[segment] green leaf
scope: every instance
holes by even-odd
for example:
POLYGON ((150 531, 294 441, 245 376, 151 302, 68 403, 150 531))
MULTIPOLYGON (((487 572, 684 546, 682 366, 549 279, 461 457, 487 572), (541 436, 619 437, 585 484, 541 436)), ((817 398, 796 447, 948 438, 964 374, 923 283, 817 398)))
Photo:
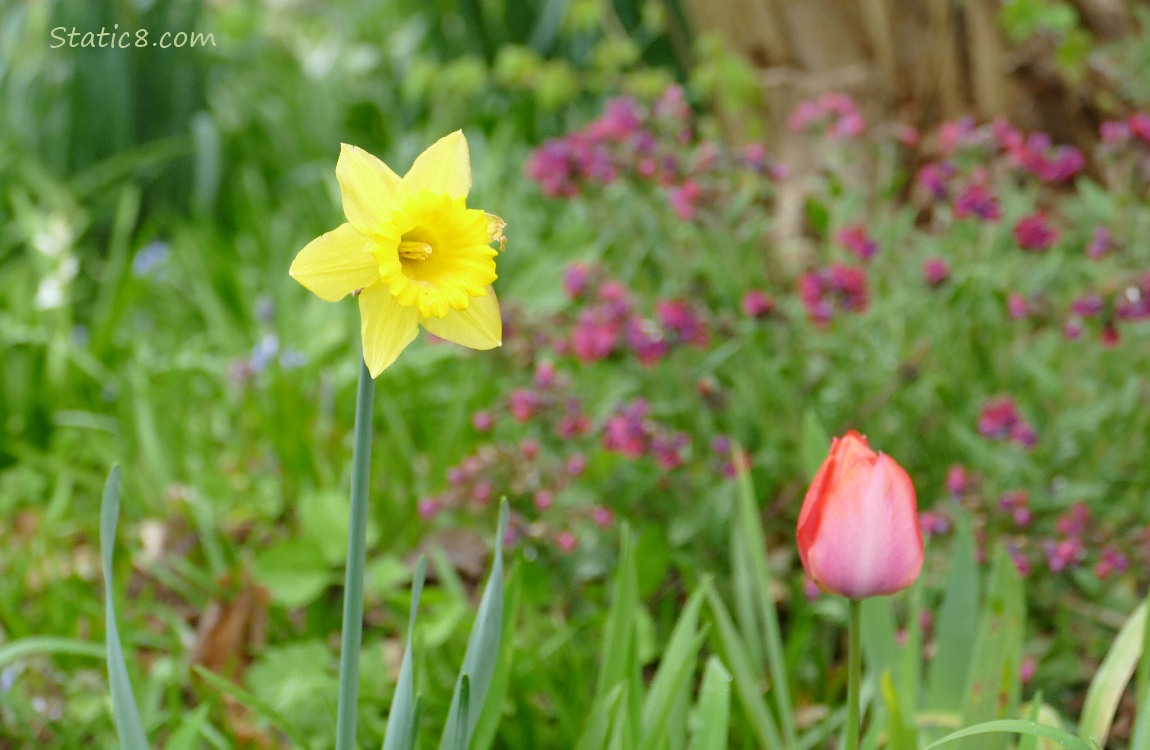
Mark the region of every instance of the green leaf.
MULTIPOLYGON (((1053 740, 1069 750, 1095 750, 1094 747, 1064 730, 1023 720, 996 720, 965 728, 952 733, 926 746, 923 750, 931 750, 956 740, 989 734, 1008 733, 1027 735, 1053 740)), ((976 747, 985 747, 988 745, 972 745, 976 747)))
POLYGON ((34 636, 16 640, 0 645, 0 668, 30 656, 42 654, 83 656, 97 658, 105 658, 107 651, 103 645, 75 639, 46 636, 34 636))
POLYGON ((813 478, 827 456, 831 441, 814 410, 809 409, 804 413, 801 434, 801 456, 803 467, 809 479, 813 478))
POLYGON ((1135 748, 1143 748, 1150 747, 1150 692, 1142 697, 1137 705, 1130 747, 1135 748))
POLYGON ((750 654, 765 653, 767 669, 770 675, 776 711, 786 744, 793 747, 797 741, 785 656, 777 610, 771 593, 773 578, 768 562, 767 548, 749 469, 745 464, 741 447, 735 445, 734 452, 737 475, 737 488, 735 512, 732 516, 732 563, 736 579, 745 581, 741 587, 736 587, 738 595, 737 604, 741 617, 745 618, 742 634, 750 654), (758 645, 760 631, 762 646, 758 645))
POLYGON ((180 720, 180 725, 169 737, 164 746, 164 750, 197 750, 200 746, 200 737, 208 721, 209 705, 202 705, 180 720))
MULTIPOLYGON (((1026 720, 1033 723, 1038 723, 1039 715, 1041 710, 1042 698, 1041 691, 1032 700, 1026 720)), ((1018 745, 1017 750, 1037 750, 1037 745, 1038 737, 1034 735, 1025 735, 1018 745)))
POLYGON ((416 732, 416 712, 417 700, 414 692, 413 639, 426 572, 426 558, 420 555, 412 581, 411 601, 409 611, 409 619, 404 652, 399 675, 389 711, 383 746, 383 750, 404 750, 414 744, 416 732))
POLYGON ((1094 676, 1087 691, 1079 725, 1079 736, 1086 740, 1092 739, 1100 745, 1105 746, 1118 704, 1137 666, 1141 655, 1147 620, 1147 605, 1144 600, 1135 610, 1122 626, 1109 651, 1094 676))
POLYGON ((323 551, 317 543, 309 539, 284 541, 262 550, 254 560, 253 571, 255 580, 267 588, 275 602, 289 609, 305 606, 316 599, 332 581, 332 573, 325 559, 323 551))
POLYGON ((118 522, 121 479, 121 472, 119 466, 112 466, 106 481, 102 499, 100 540, 102 552, 103 574, 105 588, 106 648, 108 669, 115 725, 122 750, 148 750, 149 746, 143 728, 138 708, 133 695, 118 631, 113 594, 113 556, 118 522))
POLYGON ((907 725, 902 709, 899 698, 889 671, 884 671, 881 678, 881 691, 887 710, 887 730, 890 750, 917 750, 917 741, 913 728, 907 725))
POLYGON ((496 668, 488 689, 488 693, 471 741, 470 750, 486 750, 492 746, 503 713, 504 705, 510 683, 511 671, 515 642, 514 633, 520 606, 522 586, 522 574, 519 564, 514 564, 508 576, 505 589, 503 621, 503 630, 500 640, 500 652, 496 660, 496 668))
POLYGON ((491 571, 468 642, 441 742, 441 748, 449 747, 448 743, 462 737, 461 749, 468 747, 484 705, 500 653, 500 641, 503 630, 504 584, 503 549, 510 509, 505 497, 501 502, 497 534, 494 541, 494 559, 491 571), (463 690, 467 690, 467 705, 464 705, 463 690))
POLYGON ((294 747, 305 747, 309 744, 294 731, 293 725, 272 706, 256 694, 201 666, 197 665, 193 667, 193 672, 203 679, 208 685, 241 705, 273 723, 277 732, 282 733, 294 747))
POLYGON ((730 691, 731 677, 718 658, 712 655, 707 662, 701 687, 696 715, 697 723, 692 738, 691 750, 726 750, 728 746, 728 738, 730 711, 730 691))
POLYGON ((936 619, 937 651, 928 672, 926 706, 931 711, 957 712, 962 708, 977 632, 979 597, 979 570, 974 555, 974 540, 969 521, 964 515, 956 518, 956 531, 950 555, 950 564, 945 583, 943 600, 936 619))
POLYGON ((639 603, 637 589, 637 574, 629 528, 624 524, 621 535, 620 554, 610 608, 607 614, 603 664, 598 677, 595 693, 596 701, 603 699, 617 684, 624 681, 631 671, 629 662, 633 658, 636 634, 637 609, 639 603))
POLYGON ((727 667, 731 671, 736 692, 753 731, 762 746, 770 748, 781 747, 783 743, 775 722, 763 698, 760 685, 760 675, 753 670, 744 645, 724 604, 712 587, 707 590, 708 607, 715 625, 712 635, 727 667))
MULTIPOLYGON (((1025 615, 1024 590, 1021 580, 1009 556, 1002 546, 996 552, 986 599, 983 606, 967 688, 967 697, 962 715, 964 724, 1002 718, 1016 714, 1021 687, 1019 674, 1025 615)), ((1007 747, 1006 737, 993 737, 960 744, 967 750, 999 750, 1007 747)))
POLYGON ((677 698, 695 670, 697 654, 706 636, 698 630, 698 615, 708 583, 703 582, 692 595, 683 610, 664 651, 657 672, 651 683, 642 711, 642 730, 639 750, 652 750, 666 746, 668 720, 677 698))

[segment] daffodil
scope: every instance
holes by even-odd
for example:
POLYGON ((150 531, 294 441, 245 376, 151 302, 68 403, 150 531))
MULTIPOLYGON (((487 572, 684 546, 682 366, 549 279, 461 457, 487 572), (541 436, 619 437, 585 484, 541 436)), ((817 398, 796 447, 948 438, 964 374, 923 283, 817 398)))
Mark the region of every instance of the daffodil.
POLYGON ((497 297, 491 285, 497 279, 495 257, 505 244, 503 219, 465 205, 472 181, 468 146, 462 131, 455 131, 423 151, 402 179, 378 158, 357 147, 343 144, 336 170, 347 222, 307 244, 297 255, 288 273, 323 300, 336 301, 352 293, 358 297, 364 358, 372 377, 378 377, 416 337, 420 326, 442 338, 476 350, 501 346, 502 327, 497 297))

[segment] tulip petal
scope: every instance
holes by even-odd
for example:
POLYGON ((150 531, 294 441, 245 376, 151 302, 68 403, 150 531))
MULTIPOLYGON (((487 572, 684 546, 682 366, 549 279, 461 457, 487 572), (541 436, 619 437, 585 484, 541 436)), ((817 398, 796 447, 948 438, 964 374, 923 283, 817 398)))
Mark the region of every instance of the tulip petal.
POLYGON ((369 286, 380 279, 378 261, 370 254, 371 241, 349 224, 344 224, 313 240, 298 253, 289 270, 289 274, 310 291, 327 301, 336 301, 354 291, 369 286))
POLYGON ((923 547, 913 484, 904 470, 891 457, 874 453, 861 435, 852 431, 841 439, 836 439, 805 497, 797 529, 797 539, 803 566, 815 581, 826 590, 855 599, 894 593, 910 585, 920 573, 923 560, 923 547))
POLYGON ((373 379, 393 363, 399 355, 418 335, 419 317, 415 308, 400 305, 384 284, 380 283, 366 288, 359 296, 364 359, 373 379))
POLYGON ((388 166, 371 154, 357 147, 347 144, 341 144, 341 151, 335 172, 341 188, 344 212, 349 222, 366 233, 389 220, 393 210, 401 206, 402 181, 388 166))
POLYGON ((423 321, 423 326, 430 332, 439 337, 473 349, 484 350, 501 346, 502 327, 500 310, 494 289, 488 285, 486 295, 472 298, 465 310, 450 310, 444 318, 428 318, 423 321))
POLYGON ((435 142, 419 156, 402 180, 405 188, 412 192, 423 190, 455 197, 465 197, 471 189, 471 174, 468 144, 462 131, 456 131, 435 142))
POLYGON ((889 457, 881 456, 877 462, 862 495, 854 495, 852 489, 827 501, 815 541, 808 552, 809 571, 819 584, 830 591, 855 599, 894 593, 908 586, 916 579, 922 567, 923 551, 912 483, 903 470, 889 457))

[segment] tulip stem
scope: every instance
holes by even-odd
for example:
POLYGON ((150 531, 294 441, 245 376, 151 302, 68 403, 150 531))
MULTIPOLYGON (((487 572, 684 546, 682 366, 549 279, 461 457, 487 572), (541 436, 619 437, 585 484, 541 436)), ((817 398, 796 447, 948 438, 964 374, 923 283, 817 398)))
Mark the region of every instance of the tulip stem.
POLYGON ((350 515, 344 601, 337 720, 336 750, 351 750, 355 747, 360 659, 364 601, 363 591, 366 550, 367 503, 371 447, 374 383, 366 364, 361 361, 357 390, 351 486, 350 515))
POLYGON ((848 712, 845 742, 845 750, 858 750, 860 735, 860 696, 861 674, 861 600, 851 598, 850 603, 848 687, 848 712))

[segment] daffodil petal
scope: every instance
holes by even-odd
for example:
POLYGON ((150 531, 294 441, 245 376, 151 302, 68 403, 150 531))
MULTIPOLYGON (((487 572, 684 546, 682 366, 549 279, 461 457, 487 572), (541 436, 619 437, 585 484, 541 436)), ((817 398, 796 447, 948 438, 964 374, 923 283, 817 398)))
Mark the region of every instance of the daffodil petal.
POLYGON ((360 148, 347 144, 341 144, 341 152, 337 163, 336 174, 341 188, 344 212, 349 222, 366 233, 389 220, 394 209, 400 206, 402 195, 402 181, 388 166, 374 156, 360 148))
POLYGON ((306 288, 326 301, 336 301, 354 291, 375 283, 380 277, 378 261, 370 254, 371 241, 349 224, 344 224, 313 240, 298 253, 289 270, 289 274, 306 288))
POLYGON ((444 194, 454 197, 466 197, 471 187, 471 174, 468 144, 462 131, 456 131, 439 140, 428 148, 416 159, 411 168, 403 178, 403 186, 412 192, 423 190, 444 194))
POLYGON ((451 310, 442 318, 428 318, 423 320, 423 325, 428 331, 441 338, 474 349, 485 350, 500 346, 502 342, 502 325, 498 301, 494 289, 488 285, 485 295, 472 298, 466 310, 451 310))
POLYGON ((419 328, 419 316, 414 308, 401 306, 383 283, 366 288, 359 296, 359 300, 364 358, 373 379, 393 363, 402 351, 416 338, 419 328))

